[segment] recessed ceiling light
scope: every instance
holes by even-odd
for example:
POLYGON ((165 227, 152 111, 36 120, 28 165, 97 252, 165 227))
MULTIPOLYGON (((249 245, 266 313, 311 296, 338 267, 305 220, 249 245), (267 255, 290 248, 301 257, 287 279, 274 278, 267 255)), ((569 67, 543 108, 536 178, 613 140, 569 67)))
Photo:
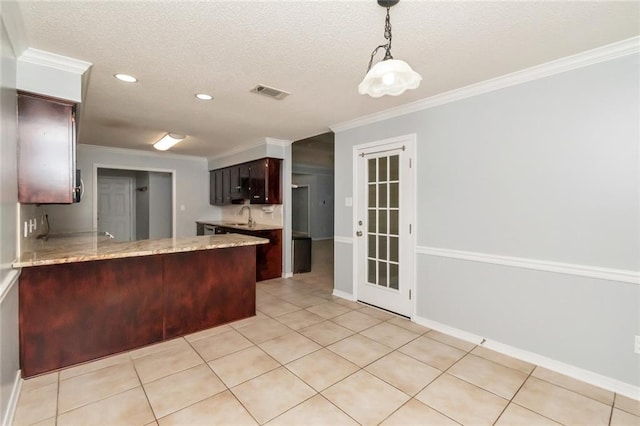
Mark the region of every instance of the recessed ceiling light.
POLYGON ((199 94, 195 94, 195 97, 201 100, 212 100, 213 98, 213 97, 207 94, 201 93, 197 93, 199 94))
POLYGON ((130 75, 124 74, 115 74, 114 77, 121 81, 131 83, 137 82, 137 79, 134 77, 130 75))

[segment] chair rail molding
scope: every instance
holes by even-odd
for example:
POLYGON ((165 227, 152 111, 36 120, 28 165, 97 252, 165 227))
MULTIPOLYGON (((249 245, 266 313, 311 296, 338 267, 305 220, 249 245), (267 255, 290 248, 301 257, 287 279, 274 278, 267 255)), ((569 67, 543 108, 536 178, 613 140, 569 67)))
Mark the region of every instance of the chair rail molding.
POLYGON ((435 256, 508 266, 557 273, 580 276, 640 285, 640 271, 624 270, 584 265, 516 257, 449 249, 421 246, 416 247, 416 254, 435 256))

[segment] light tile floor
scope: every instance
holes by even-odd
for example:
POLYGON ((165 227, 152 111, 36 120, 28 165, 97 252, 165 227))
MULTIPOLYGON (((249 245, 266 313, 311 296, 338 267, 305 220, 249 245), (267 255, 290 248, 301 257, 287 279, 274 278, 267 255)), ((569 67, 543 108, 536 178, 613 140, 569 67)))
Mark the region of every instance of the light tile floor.
POLYGON ((332 248, 330 241, 315 243, 313 272, 257 284, 257 316, 130 352, 24 381, 14 421, 14 425, 226 425, 301 425, 305 424, 328 425, 424 425, 542 425, 565 424, 640 426, 640 402, 604 390, 423 327, 377 309, 332 297, 332 248))

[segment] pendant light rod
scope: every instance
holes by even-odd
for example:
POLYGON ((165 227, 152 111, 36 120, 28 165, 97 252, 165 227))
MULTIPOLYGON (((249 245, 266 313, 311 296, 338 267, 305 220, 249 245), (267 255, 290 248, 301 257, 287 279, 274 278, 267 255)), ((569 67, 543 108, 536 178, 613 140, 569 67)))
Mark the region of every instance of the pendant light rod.
POLYGON ((385 48, 385 56, 382 60, 393 59, 391 52, 392 34, 392 30, 390 20, 390 7, 397 3, 400 0, 394 0, 387 2, 383 0, 378 0, 379 5, 383 6, 383 3, 394 3, 391 5, 385 6, 387 11, 386 13, 384 34, 384 38, 388 40, 386 44, 380 45, 375 48, 372 53, 370 59, 367 69, 367 73, 370 70, 375 56, 380 48, 385 48))

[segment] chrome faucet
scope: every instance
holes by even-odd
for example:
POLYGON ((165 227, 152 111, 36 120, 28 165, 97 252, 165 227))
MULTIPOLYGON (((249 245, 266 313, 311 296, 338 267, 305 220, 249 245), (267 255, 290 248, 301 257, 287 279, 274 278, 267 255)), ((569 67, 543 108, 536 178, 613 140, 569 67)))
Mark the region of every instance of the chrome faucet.
POLYGON ((251 208, 247 205, 244 205, 241 209, 239 213, 241 216, 245 208, 248 209, 249 214, 248 223, 248 227, 252 228, 255 224, 254 220, 252 218, 251 208))

